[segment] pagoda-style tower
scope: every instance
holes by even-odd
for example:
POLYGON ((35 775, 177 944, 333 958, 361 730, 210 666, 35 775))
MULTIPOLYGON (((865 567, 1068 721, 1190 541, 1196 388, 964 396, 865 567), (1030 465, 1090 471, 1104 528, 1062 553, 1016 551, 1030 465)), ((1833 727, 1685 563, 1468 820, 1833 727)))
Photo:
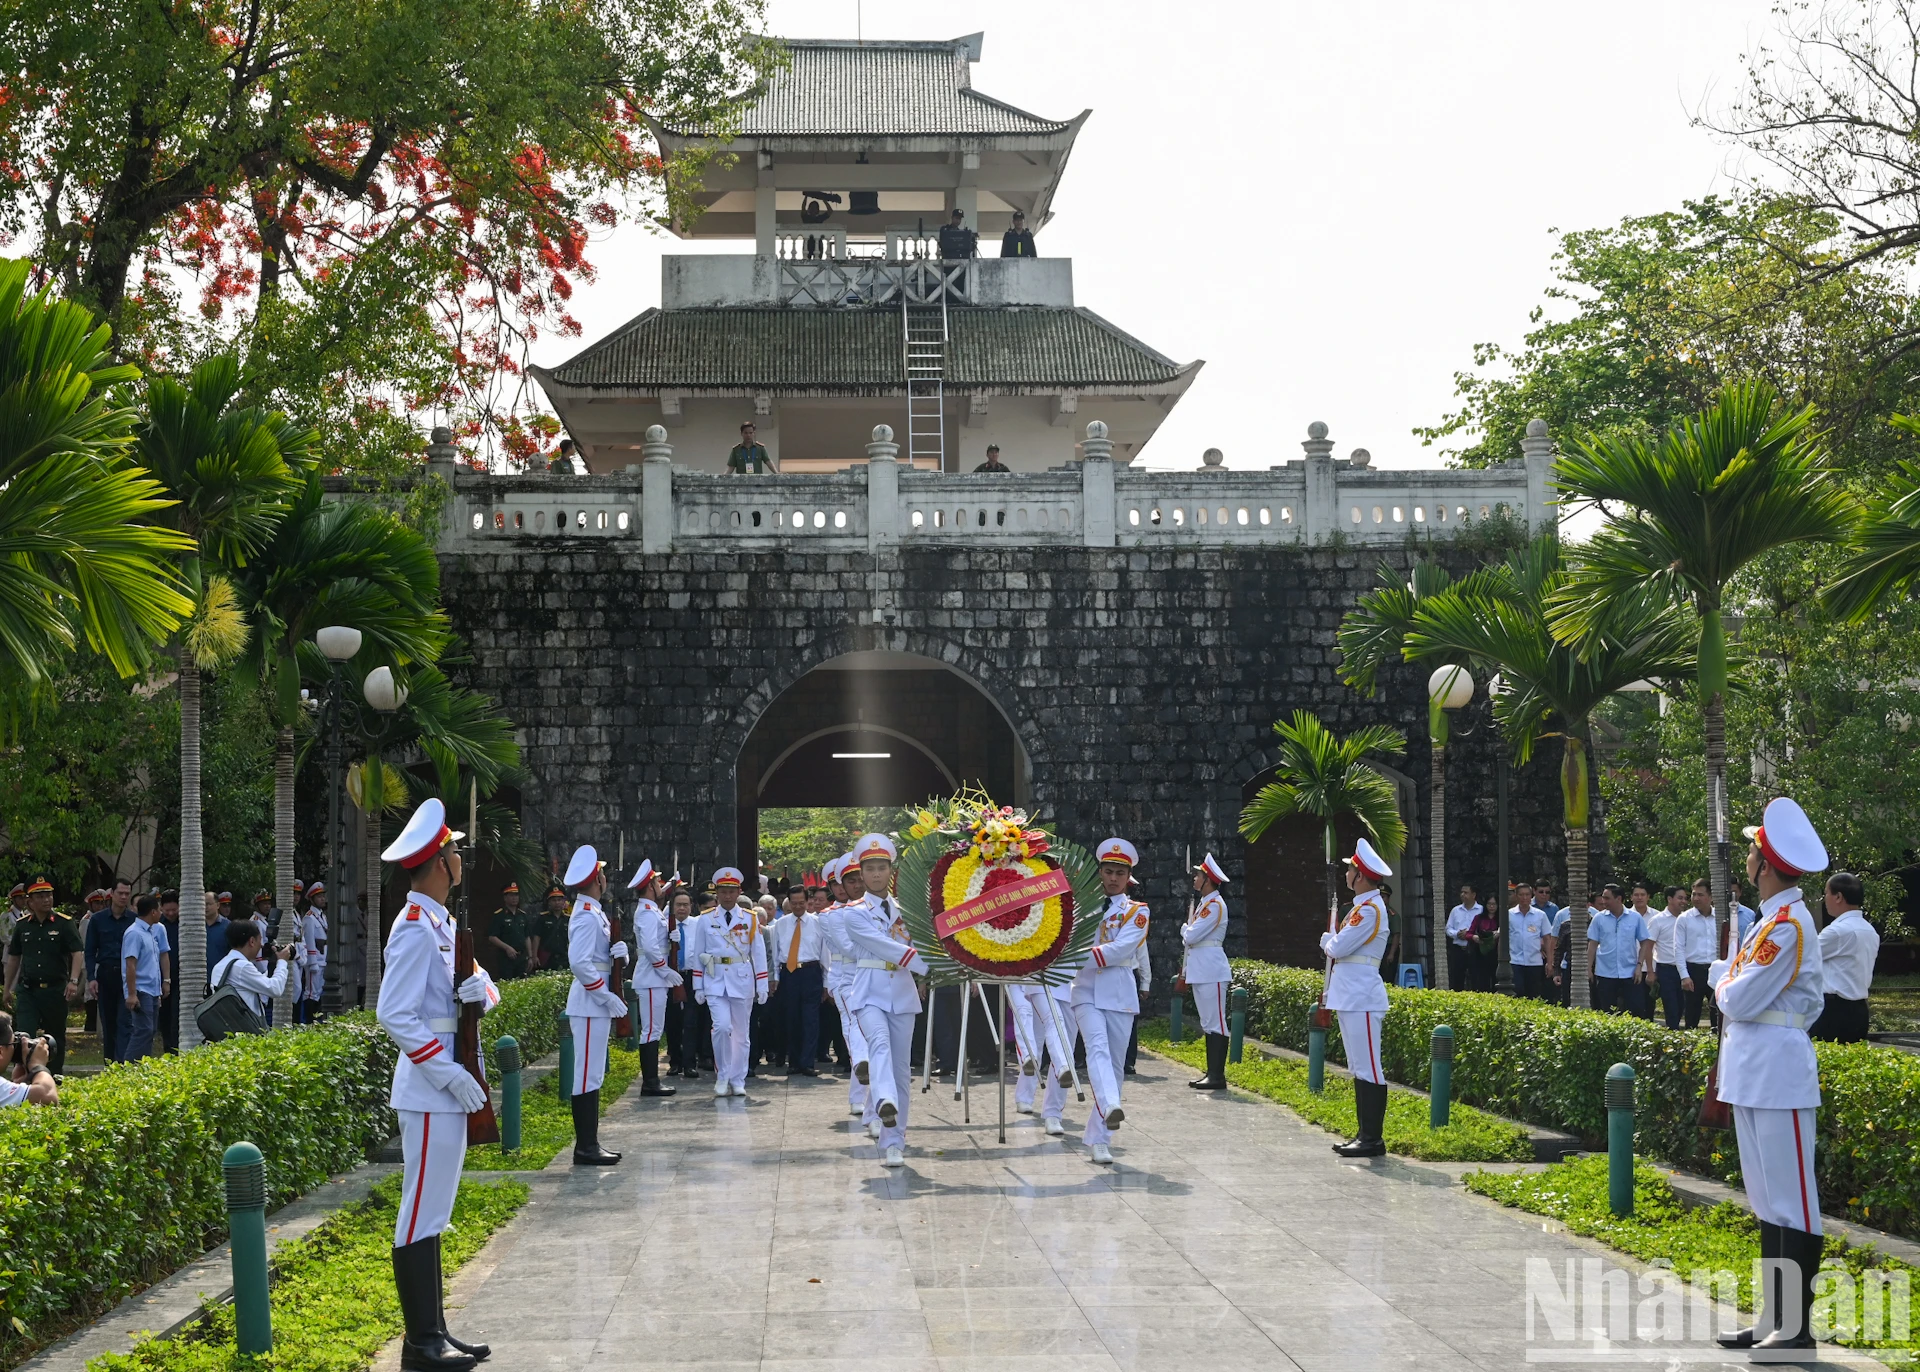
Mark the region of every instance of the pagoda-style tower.
POLYGON ((737 135, 717 145, 710 130, 654 127, 664 149, 706 144, 733 157, 733 166, 707 171, 693 198, 705 212, 676 230, 684 239, 753 241, 753 253, 667 256, 662 263, 662 302, 557 367, 533 371, 595 473, 637 464, 647 426, 665 424, 681 465, 717 472, 749 419, 784 472, 832 471, 861 462, 873 425, 893 425, 915 467, 969 471, 993 442, 1014 470, 1040 471, 1072 460, 1088 419, 1105 421, 1119 462, 1138 455, 1203 364, 1174 362, 1075 302, 1068 258, 999 258, 1001 236, 1019 209, 1045 252, 1052 201, 1086 112, 1066 122, 1041 118, 973 90, 969 65, 980 59, 982 34, 945 42, 789 41, 791 64, 750 97, 737 135), (979 235, 979 259, 942 262, 936 233, 956 208, 979 235))

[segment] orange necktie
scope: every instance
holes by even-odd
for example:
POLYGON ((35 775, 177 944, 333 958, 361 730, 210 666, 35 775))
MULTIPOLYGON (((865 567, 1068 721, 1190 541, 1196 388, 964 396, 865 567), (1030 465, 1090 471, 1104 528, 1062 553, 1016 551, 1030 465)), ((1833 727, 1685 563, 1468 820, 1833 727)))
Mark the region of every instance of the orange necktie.
POLYGON ((785 970, 791 972, 797 969, 798 963, 797 955, 803 929, 802 916, 796 915, 793 933, 785 963, 785 970))

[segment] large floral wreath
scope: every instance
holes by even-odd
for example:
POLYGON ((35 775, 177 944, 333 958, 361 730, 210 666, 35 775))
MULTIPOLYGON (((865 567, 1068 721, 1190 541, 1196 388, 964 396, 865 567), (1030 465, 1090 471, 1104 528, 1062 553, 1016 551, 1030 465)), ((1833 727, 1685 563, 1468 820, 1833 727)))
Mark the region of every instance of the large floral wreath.
POLYGON ((1064 955, 1089 943, 1094 924, 1075 920, 1078 908, 1097 908, 1097 867, 1085 851, 1054 838, 1019 812, 971 792, 919 809, 902 856, 899 891, 902 908, 916 944, 924 952, 939 949, 929 962, 938 980, 979 976, 1051 980, 1046 974, 1064 955))

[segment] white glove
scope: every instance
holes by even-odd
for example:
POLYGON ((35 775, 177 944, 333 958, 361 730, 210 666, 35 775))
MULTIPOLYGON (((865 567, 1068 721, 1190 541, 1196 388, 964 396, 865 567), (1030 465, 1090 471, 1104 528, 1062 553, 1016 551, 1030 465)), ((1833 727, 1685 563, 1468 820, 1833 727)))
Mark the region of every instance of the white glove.
POLYGON ((680 973, 669 968, 661 970, 663 975, 671 979, 666 984, 671 987, 676 987, 684 984, 684 980, 680 973))
POLYGON ((488 982, 479 975, 471 975, 456 988, 456 998, 461 1002, 467 1004, 484 1004, 487 999, 488 982))
POLYGON ((756 994, 756 1004, 765 1005, 768 998, 766 991, 761 991, 756 994))
POLYGON ((486 1089, 461 1066, 441 1054, 425 1063, 417 1065, 420 1073, 434 1086, 450 1094, 463 1112, 471 1114, 483 1108, 489 1099, 486 1089))
POLYGON ((1710 964, 1708 975, 1708 985, 1717 990, 1717 986, 1730 969, 1731 959, 1718 959, 1710 964))
POLYGON ((625 941, 613 943, 609 951, 610 960, 616 962, 629 961, 629 948, 625 941))
POLYGON ((695 1003, 701 1005, 705 1005, 705 999, 704 992, 700 990, 696 990, 694 994, 695 1003))

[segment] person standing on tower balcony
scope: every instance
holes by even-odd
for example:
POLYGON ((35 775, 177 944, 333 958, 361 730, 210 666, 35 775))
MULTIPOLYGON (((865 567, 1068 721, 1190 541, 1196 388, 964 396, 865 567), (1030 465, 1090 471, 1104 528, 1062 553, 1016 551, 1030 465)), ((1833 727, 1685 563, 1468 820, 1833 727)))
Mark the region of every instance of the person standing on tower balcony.
POLYGON ((942 260, 962 260, 978 257, 978 238, 974 230, 967 226, 964 212, 957 208, 952 211, 949 222, 940 229, 938 235, 939 254, 942 260))
POLYGON ((740 425, 741 442, 731 449, 727 461, 727 468, 730 474, 759 474, 778 471, 777 467, 765 446, 757 441, 757 427, 750 421, 740 425))
POLYGON ((977 465, 973 470, 977 473, 1006 473, 1011 470, 1000 459, 1000 446, 996 444, 991 444, 986 448, 985 461, 977 465))
POLYGON ((1032 258, 1037 256, 1032 233, 1026 226, 1024 213, 1016 210, 1012 217, 1011 226, 1003 235, 1000 256, 1004 258, 1023 257, 1032 258))

